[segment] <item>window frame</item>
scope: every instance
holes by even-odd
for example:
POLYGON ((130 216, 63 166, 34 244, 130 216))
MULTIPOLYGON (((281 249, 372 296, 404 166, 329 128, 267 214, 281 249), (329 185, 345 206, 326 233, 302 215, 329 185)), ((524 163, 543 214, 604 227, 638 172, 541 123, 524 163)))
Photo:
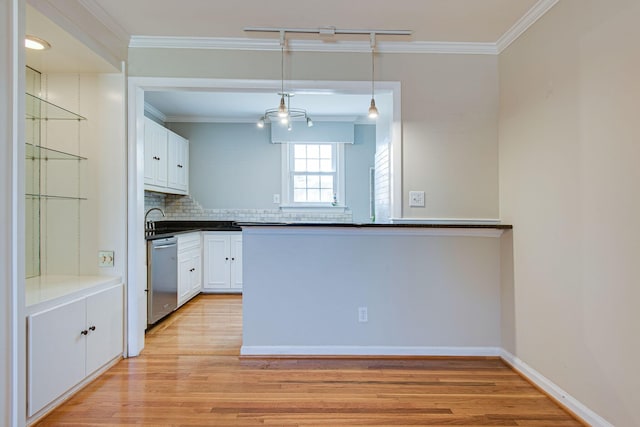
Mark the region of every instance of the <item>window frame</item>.
POLYGON ((344 143, 328 143, 316 142, 312 143, 300 142, 282 143, 282 160, 281 164, 282 174, 282 190, 281 209, 302 210, 324 210, 331 209, 344 211, 346 207, 345 200, 345 166, 344 143), (334 164, 335 162, 334 183, 337 202, 336 206, 329 202, 294 202, 293 197, 294 186, 293 181, 294 172, 293 167, 295 145, 330 145, 335 155, 334 164))

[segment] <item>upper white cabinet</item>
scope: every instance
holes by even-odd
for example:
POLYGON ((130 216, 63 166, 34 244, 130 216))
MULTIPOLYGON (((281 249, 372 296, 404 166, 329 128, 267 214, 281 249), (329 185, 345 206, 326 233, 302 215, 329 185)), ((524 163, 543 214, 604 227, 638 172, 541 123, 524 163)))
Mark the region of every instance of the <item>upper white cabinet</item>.
POLYGON ((242 232, 236 232, 224 233, 220 232, 204 233, 204 261, 203 290, 206 292, 238 292, 242 291, 242 232))
POLYGON ((168 133, 168 148, 169 152, 168 159, 168 187, 186 193, 188 192, 188 172, 189 150, 189 144, 188 140, 170 131, 168 133))
POLYGON ((145 190, 176 194, 188 194, 188 167, 189 149, 188 140, 176 134, 150 119, 145 117, 144 158, 144 174, 145 190))
POLYGON ((168 130, 152 120, 145 118, 144 147, 144 178, 145 186, 154 187, 166 188, 168 185, 168 170, 167 166, 168 162, 168 130))

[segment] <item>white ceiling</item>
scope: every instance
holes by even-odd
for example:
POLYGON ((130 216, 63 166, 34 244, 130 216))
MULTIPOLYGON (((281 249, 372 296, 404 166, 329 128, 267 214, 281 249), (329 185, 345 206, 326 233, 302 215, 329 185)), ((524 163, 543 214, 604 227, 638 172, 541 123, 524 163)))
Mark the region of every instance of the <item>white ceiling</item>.
MULTIPOLYGON (((242 30, 248 26, 302 28, 318 28, 330 26, 343 29, 412 30, 412 35, 408 37, 377 36, 380 43, 398 41, 415 43, 426 42, 487 43, 494 44, 524 21, 540 5, 551 0, 276 0, 269 2, 254 0, 215 1, 206 0, 72 0, 65 7, 83 7, 121 39, 128 40, 133 36, 192 37, 204 37, 214 39, 235 39, 278 38, 274 33, 247 33, 242 30)), ((146 101, 170 120, 182 120, 243 121, 254 120, 268 108, 276 107, 279 99, 275 90, 252 92, 184 91, 147 92, 146 101)), ((47 39, 54 47, 49 51, 27 54, 27 64, 43 72, 115 72, 113 67, 34 9, 27 7, 27 33, 47 39)), ((347 93, 314 93, 298 93, 291 101, 291 107, 305 108, 311 117, 343 116, 361 119, 371 95, 347 93)), ((369 36, 334 36, 333 41, 367 40, 369 36)), ((55 4, 61 11, 65 4, 52 0, 42 0, 43 3, 55 4)), ((294 34, 286 38, 304 39, 304 35, 294 34)), ((305 38, 319 39, 316 35, 305 38)))

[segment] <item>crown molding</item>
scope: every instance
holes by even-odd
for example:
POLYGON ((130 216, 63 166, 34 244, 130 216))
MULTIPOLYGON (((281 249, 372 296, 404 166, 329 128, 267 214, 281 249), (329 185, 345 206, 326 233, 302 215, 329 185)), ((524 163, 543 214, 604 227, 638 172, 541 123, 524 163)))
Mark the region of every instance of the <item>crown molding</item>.
POLYGON ((115 19, 102 8, 96 0, 78 0, 79 3, 100 22, 117 37, 122 40, 126 41, 130 39, 130 33, 123 28, 115 19))
POLYGON ((168 121, 168 117, 154 106, 146 102, 144 102, 144 110, 147 114, 148 113, 157 119, 163 122, 167 122, 168 121))
MULTIPOLYGON (((129 48, 161 48, 239 50, 270 51, 280 51, 280 44, 279 39, 245 38, 184 37, 148 36, 131 36, 129 48)), ((494 55, 498 53, 494 43, 439 42, 419 42, 379 42, 376 47, 376 51, 382 53, 432 53, 455 54, 483 54, 494 55)), ((318 40, 289 40, 287 44, 289 51, 312 52, 332 52, 371 53, 371 48, 369 41, 339 41, 328 43, 318 40)))
POLYGON ((540 0, 508 30, 501 36, 495 44, 497 52, 497 54, 501 53, 512 43, 517 39, 539 19, 549 11, 560 0, 540 0))

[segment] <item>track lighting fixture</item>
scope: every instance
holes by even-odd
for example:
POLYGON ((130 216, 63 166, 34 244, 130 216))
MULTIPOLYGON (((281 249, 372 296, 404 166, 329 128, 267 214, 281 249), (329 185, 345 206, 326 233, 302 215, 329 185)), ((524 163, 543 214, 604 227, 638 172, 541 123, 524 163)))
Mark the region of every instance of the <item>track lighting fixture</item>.
POLYGON ((292 130, 292 121, 299 119, 305 121, 308 127, 313 127, 313 122, 307 115, 306 109, 290 108, 290 99, 296 94, 285 92, 284 89, 284 62, 285 32, 282 30, 280 39, 281 55, 281 91, 277 94, 281 96, 278 108, 267 109, 262 117, 257 121, 257 125, 259 128, 263 128, 266 122, 272 122, 277 119, 283 126, 287 126, 287 130, 292 130))
POLYGON ((371 49, 371 99, 370 106, 368 110, 368 117, 371 119, 376 119, 379 114, 378 110, 375 104, 374 93, 374 88, 375 66, 375 33, 370 33, 371 49))

